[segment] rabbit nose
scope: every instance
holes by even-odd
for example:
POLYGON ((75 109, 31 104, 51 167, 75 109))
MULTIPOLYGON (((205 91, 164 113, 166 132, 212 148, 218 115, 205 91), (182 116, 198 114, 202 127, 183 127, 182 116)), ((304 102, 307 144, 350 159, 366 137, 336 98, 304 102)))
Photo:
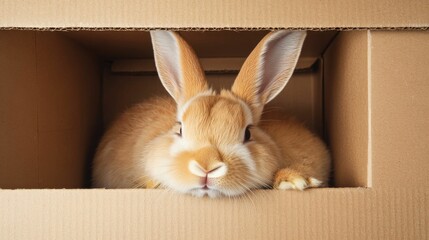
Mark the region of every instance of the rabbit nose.
POLYGON ((215 178, 221 177, 227 174, 227 167, 225 163, 221 162, 219 162, 215 164, 213 164, 206 168, 202 167, 197 161, 193 160, 192 159, 189 163, 188 168, 191 173, 195 175, 200 177, 215 178))

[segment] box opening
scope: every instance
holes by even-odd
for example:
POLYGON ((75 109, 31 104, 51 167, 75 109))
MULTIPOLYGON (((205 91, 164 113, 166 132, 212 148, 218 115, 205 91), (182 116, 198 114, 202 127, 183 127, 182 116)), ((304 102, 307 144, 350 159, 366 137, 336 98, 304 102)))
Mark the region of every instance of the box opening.
MULTIPOLYGON (((99 139, 104 130, 127 108, 136 103, 158 94, 167 94, 159 80, 154 66, 152 48, 148 31, 84 31, 62 32, 18 31, 0 31, 0 70, 3 74, 0 84, 0 111, 2 118, 0 129, 3 134, 0 138, 0 188, 90 188, 91 161, 99 139)), ((368 129, 368 41, 367 32, 309 31, 296 71, 285 89, 267 107, 281 106, 284 110, 301 121, 328 144, 333 160, 332 187, 369 187, 368 129)), ((201 61, 210 82, 215 89, 230 86, 245 59, 267 31, 224 31, 190 32, 184 31, 180 33, 195 50, 201 61)))

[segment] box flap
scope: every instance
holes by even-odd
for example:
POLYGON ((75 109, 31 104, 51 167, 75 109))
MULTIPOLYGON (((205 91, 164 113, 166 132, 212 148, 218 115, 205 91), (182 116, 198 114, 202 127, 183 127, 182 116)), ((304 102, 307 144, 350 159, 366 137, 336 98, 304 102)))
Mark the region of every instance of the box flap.
POLYGON ((203 199, 173 193, 163 190, 0 190, 0 239, 30 239, 34 240, 59 239, 182 239, 190 240, 195 239, 427 239, 429 232, 429 196, 426 190, 407 191, 399 189, 386 191, 370 189, 313 189, 302 192, 292 191, 259 190, 241 198, 203 199))
POLYGON ((24 2, 11 0, 2 0, 0 4, 1 28, 73 29, 86 29, 90 28, 109 29, 139 29, 170 28, 191 30, 200 29, 261 29, 287 28, 298 29, 355 29, 370 28, 374 29, 387 28, 427 28, 429 24, 429 5, 426 0, 398 0, 393 3, 389 0, 357 0, 353 1, 335 0, 322 1, 300 0, 291 0, 287 1, 279 0, 262 1, 240 0, 233 1, 229 0, 207 1, 189 0, 178 1, 174 0, 157 1, 141 0, 118 1, 114 0, 95 0, 91 1, 81 0, 68 1, 46 0, 33 0, 24 2))

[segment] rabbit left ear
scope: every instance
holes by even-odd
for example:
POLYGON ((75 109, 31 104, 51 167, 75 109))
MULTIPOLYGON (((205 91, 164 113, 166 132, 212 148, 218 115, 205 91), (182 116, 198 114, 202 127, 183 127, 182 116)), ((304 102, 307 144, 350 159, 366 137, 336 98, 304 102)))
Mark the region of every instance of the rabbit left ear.
POLYGON ((199 93, 208 89, 208 87, 205 76, 198 59, 193 50, 177 33, 169 31, 158 31, 150 31, 154 52, 154 56, 157 70, 162 83, 171 96, 173 97, 178 104, 183 104, 188 100, 199 93))

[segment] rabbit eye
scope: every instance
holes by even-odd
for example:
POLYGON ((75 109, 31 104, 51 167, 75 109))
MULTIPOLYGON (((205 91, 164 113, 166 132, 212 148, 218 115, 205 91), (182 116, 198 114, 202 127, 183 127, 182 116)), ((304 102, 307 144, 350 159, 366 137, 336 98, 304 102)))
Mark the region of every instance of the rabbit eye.
POLYGON ((251 125, 250 125, 246 127, 245 132, 244 141, 245 143, 249 141, 250 141, 251 137, 251 133, 250 131, 251 125))
POLYGON ((178 125, 179 129, 179 130, 175 132, 177 133, 174 133, 180 137, 182 136, 182 129, 181 122, 177 122, 177 123, 179 126, 178 125))

